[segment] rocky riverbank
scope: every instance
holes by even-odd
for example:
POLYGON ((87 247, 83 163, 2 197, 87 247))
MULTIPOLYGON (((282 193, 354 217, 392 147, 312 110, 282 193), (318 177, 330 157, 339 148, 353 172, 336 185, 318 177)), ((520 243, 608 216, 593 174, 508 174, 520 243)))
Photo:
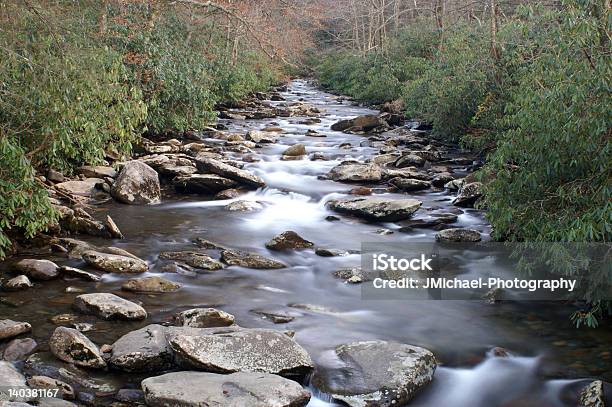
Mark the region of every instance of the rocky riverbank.
MULTIPOLYGON (((314 300, 317 279, 300 280, 295 287, 285 281, 321 269, 338 290, 357 290, 352 284, 363 282, 359 261, 359 241, 373 239, 388 242, 417 237, 426 241, 477 242, 488 237, 488 226, 474 206, 481 196, 480 185, 471 174, 481 164, 473 154, 430 138, 422 124, 407 122, 396 112, 353 111, 345 101, 325 95, 325 103, 312 103, 316 91, 300 83, 298 90, 282 88, 268 95, 259 94, 237 106, 221 107, 219 124, 201 131, 143 137, 133 158, 108 155, 108 166, 82 167, 72 179, 52 170, 41 177, 61 218, 46 234, 19 246, 18 256, 5 263, 2 275, 0 383, 6 386, 59 389, 57 398, 16 397, 17 401, 40 405, 259 406, 306 406, 314 393, 351 406, 408 405, 434 379, 440 353, 422 346, 427 340, 407 341, 397 318, 388 313, 384 328, 390 335, 354 332, 351 319, 376 327, 376 314, 344 314, 328 306, 301 300, 314 300), (314 325, 337 327, 315 345, 301 340, 314 325), (173 212, 201 205, 212 210, 188 215, 173 212), (236 314, 230 313, 230 303, 242 303, 236 314), (198 292, 209 284, 215 291, 198 292), (339 324, 347 324, 348 339, 339 324), (320 346, 325 352, 311 351, 320 346)), ((587 397, 602 397, 602 384, 593 383, 587 397)), ((341 297, 340 292, 317 288, 319 297, 341 297)), ((507 357, 501 349, 491 357, 507 357)), ((438 329, 451 333, 442 323, 438 329)))

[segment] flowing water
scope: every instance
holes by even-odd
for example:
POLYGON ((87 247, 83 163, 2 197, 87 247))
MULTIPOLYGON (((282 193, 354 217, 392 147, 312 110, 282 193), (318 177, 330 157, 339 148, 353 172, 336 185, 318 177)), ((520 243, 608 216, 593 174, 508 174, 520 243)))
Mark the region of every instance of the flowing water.
MULTIPOLYGON (((174 313, 194 306, 213 305, 235 315, 240 326, 288 329, 296 332, 295 339, 308 350, 317 365, 324 366, 329 363, 329 353, 336 345, 357 340, 381 339, 419 345, 432 350, 440 362, 434 381, 410 405, 422 407, 571 406, 573 393, 580 381, 544 379, 594 377, 612 380, 609 346, 612 341, 612 329, 575 330, 568 318, 571 308, 558 303, 509 303, 490 305, 480 301, 391 301, 362 299, 360 286, 346 284, 331 275, 335 269, 361 264, 359 254, 329 258, 317 256, 312 250, 270 253, 263 245, 277 233, 292 230, 321 247, 359 251, 362 242, 424 242, 433 240, 434 230, 416 229, 410 233, 399 233, 397 224, 374 224, 343 216, 333 223, 325 219, 331 212, 323 205, 328 199, 345 196, 354 186, 317 178, 346 158, 367 159, 379 151, 369 146, 366 137, 331 131, 329 126, 338 120, 378 112, 354 105, 318 90, 304 81, 296 80, 283 95, 289 101, 303 100, 324 110, 319 125, 298 124, 299 117, 260 120, 223 121, 231 131, 243 133, 273 125, 283 129, 278 142, 253 151, 258 160, 245 167, 263 178, 268 187, 238 198, 258 201, 264 205, 264 210, 252 212, 230 212, 222 208, 231 201, 214 201, 192 196, 181 196, 168 192, 162 204, 154 206, 131 206, 109 203, 100 206, 100 213, 110 213, 127 238, 113 243, 149 261, 152 266, 147 275, 161 275, 156 262, 159 251, 193 248, 192 238, 201 237, 226 246, 258 253, 281 260, 292 267, 279 270, 251 270, 233 267, 209 274, 187 275, 164 273, 165 278, 181 283, 183 287, 179 292, 156 295, 131 294, 120 291, 121 283, 130 276, 106 274, 100 284, 73 280, 52 281, 27 292, 6 294, 0 306, 0 316, 31 322, 34 336, 43 347, 54 326, 48 318, 61 313, 68 313, 75 294, 64 292, 67 285, 93 292, 115 292, 125 298, 142 302, 150 316, 145 322, 102 321, 86 316, 80 320, 94 323, 95 330, 87 333, 96 343, 111 343, 124 333, 150 323, 169 322, 174 313), (294 143, 305 143, 308 152, 320 152, 330 157, 329 161, 281 160, 281 152, 294 143), (256 308, 288 310, 297 317, 289 324, 277 325, 249 311, 256 308), (489 350, 497 346, 509 349, 514 356, 507 358, 488 357, 489 350), (328 136, 321 138, 304 136, 310 128, 328 136), (311 304, 317 307, 289 308, 287 304, 311 304), (379 233, 382 228, 395 232, 390 234, 379 233), (338 147, 343 143, 351 143, 350 147, 338 147)), ((411 195, 424 202, 420 214, 430 210, 456 210, 447 191, 424 191, 411 195)), ((473 209, 462 209, 456 225, 476 229, 487 235, 490 229, 482 213, 473 209)), ((309 403, 313 407, 334 405, 325 394, 320 394, 309 403)), ((134 378, 119 376, 115 380, 136 383, 134 378)), ((108 241, 92 239, 93 243, 109 245, 108 241)), ((46 255, 64 265, 65 259, 46 255)), ((457 173, 468 169, 456 168, 457 173)))

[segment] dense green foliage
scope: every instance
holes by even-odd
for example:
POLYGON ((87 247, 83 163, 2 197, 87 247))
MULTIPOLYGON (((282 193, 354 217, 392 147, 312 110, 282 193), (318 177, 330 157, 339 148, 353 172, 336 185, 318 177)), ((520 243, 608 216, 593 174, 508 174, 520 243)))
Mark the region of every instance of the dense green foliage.
MULTIPOLYGON (((398 98, 403 100, 407 117, 420 119, 433 124, 433 135, 449 140, 459 141, 486 154, 488 162, 479 174, 485 183, 485 198, 482 203, 493 226, 493 236, 499 240, 538 242, 610 242, 612 238, 612 177, 610 131, 612 116, 610 81, 612 74, 610 31, 612 27, 607 4, 601 0, 570 0, 557 9, 547 9, 536 6, 520 8, 511 16, 504 19, 495 38, 497 53, 493 52, 491 34, 486 25, 459 23, 442 34, 426 29, 408 31, 394 41, 387 51, 377 56, 332 52, 315 70, 323 85, 369 103, 377 103, 398 98), (405 43, 412 44, 411 60, 398 48, 405 43)), ((612 284, 609 267, 597 275, 605 277, 595 285, 604 288, 584 294, 594 311, 599 312, 607 305, 601 302, 612 284)), ((553 270, 565 276, 575 276, 577 268, 570 262, 559 261, 553 270)), ((542 260, 562 259, 557 248, 541 252, 542 260)), ((593 312, 581 313, 577 321, 596 325, 593 312)), ((589 265, 578 269, 597 273, 589 265)))
POLYGON ((0 193, 0 259, 9 243, 6 233, 12 228, 31 236, 54 221, 54 215, 44 189, 34 178, 37 170, 43 173, 49 168, 69 173, 82 164, 101 164, 108 153, 127 154, 143 132, 181 131, 202 128, 215 119, 213 109, 216 103, 237 100, 250 93, 267 89, 279 78, 279 71, 257 52, 227 48, 224 31, 204 21, 197 27, 192 26, 178 8, 141 2, 117 3, 82 0, 72 4, 40 1, 40 4, 0 2, 0 193))

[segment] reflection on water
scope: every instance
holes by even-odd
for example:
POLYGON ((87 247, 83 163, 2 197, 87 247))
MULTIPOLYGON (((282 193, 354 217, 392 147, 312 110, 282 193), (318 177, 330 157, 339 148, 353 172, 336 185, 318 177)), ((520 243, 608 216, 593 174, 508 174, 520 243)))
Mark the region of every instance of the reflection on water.
MULTIPOLYGON (((510 303, 491 306, 478 301, 391 301, 362 299, 359 286, 345 284, 331 275, 335 269, 360 265, 360 255, 320 258, 311 250, 283 253, 268 252, 264 244, 277 233, 292 229, 320 247, 359 251, 363 242, 393 242, 432 241, 435 231, 420 228, 410 233, 399 233, 395 224, 369 224, 348 216, 332 223, 325 218, 333 213, 325 208, 324 201, 345 196, 353 186, 316 178, 347 158, 364 159, 377 152, 371 147, 359 147, 365 137, 330 131, 330 125, 337 120, 375 112, 341 102, 301 81, 294 81, 286 95, 289 100, 303 99, 325 110, 321 123, 310 126, 298 124, 299 118, 268 119, 226 123, 232 131, 259 130, 273 123, 285 129, 277 144, 254 150, 261 161, 247 164, 247 168, 265 179, 269 187, 243 195, 238 199, 258 201, 263 205, 263 210, 245 213, 228 211, 223 207, 234 200, 212 201, 197 197, 179 197, 169 194, 160 206, 138 207, 110 203, 105 206, 127 238, 113 243, 149 261, 152 269, 144 276, 161 273, 157 258, 160 251, 194 248, 192 238, 202 237, 225 246, 261 253, 289 264, 290 268, 278 270, 249 270, 234 266, 214 273, 194 276, 164 273, 164 277, 183 284, 182 291, 160 295, 140 295, 120 291, 121 283, 131 276, 107 275, 98 284, 78 280, 51 281, 25 293, 8 293, 0 308, 0 316, 32 322, 34 336, 44 348, 53 326, 48 319, 56 314, 73 312, 70 307, 75 294, 64 292, 68 285, 90 292, 115 292, 128 299, 142 302, 151 316, 146 322, 112 322, 81 316, 82 321, 94 323, 94 330, 87 333, 97 344, 111 343, 124 333, 150 323, 168 322, 174 313, 194 306, 215 305, 236 316, 236 322, 241 326, 290 329, 296 332, 295 339, 308 350, 316 362, 328 351, 339 344, 357 340, 384 339, 419 345, 431 349, 442 364, 431 386, 410 405, 424 406, 488 407, 518 405, 503 403, 519 396, 526 400, 521 406, 561 406, 560 395, 565 382, 542 382, 540 372, 561 377, 602 377, 611 380, 610 359, 603 356, 612 342, 611 329, 575 331, 568 318, 569 309, 559 304, 510 303), (270 307, 285 309, 295 303, 317 305, 308 309, 290 308, 300 316, 288 324, 276 325, 250 312, 253 308, 270 307), (287 146, 300 142, 305 144, 308 152, 319 151, 328 156, 331 161, 281 161, 278 156, 287 146), (501 359, 484 359, 486 352, 497 345, 507 348, 517 354, 531 357, 501 359), (309 128, 325 134, 325 139, 304 136, 309 128), (393 229, 395 234, 379 234, 381 228, 393 229), (345 141, 353 144, 350 149, 338 148, 345 141)), ((443 192, 417 192, 410 195, 424 202, 417 216, 457 209, 450 205, 451 195, 443 192)), ((468 209, 459 214, 457 225, 476 229, 487 235, 490 228, 480 211, 468 209)), ((324 396, 311 402, 310 407, 328 406, 324 396)), ((64 264, 66 259, 56 257, 57 262, 64 264)))

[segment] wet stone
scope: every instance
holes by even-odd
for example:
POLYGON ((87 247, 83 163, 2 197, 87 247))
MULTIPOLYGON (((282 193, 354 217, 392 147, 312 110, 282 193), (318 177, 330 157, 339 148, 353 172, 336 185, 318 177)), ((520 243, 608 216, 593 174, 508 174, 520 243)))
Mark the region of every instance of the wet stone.
POLYGON ((303 238, 293 231, 285 231, 280 234, 273 237, 270 241, 266 243, 266 247, 271 250, 282 251, 282 250, 310 248, 314 247, 314 243, 307 240, 303 238))
POLYGON ((78 310, 83 313, 97 316, 104 319, 114 319, 141 320, 147 318, 147 313, 141 306, 110 293, 95 293, 91 294, 84 294, 76 297, 73 305, 78 310))
POLYGON ((160 325, 149 325, 138 330, 130 332, 118 339, 112 346, 112 354, 110 360, 110 364, 115 368, 129 372, 151 372, 167 370, 173 367, 173 358, 172 351, 166 339, 165 328, 160 325))
POLYGON ((99 348, 84 335, 76 329, 61 327, 56 328, 49 341, 49 348, 54 355, 63 361, 74 364, 78 366, 90 368, 102 368, 106 366, 106 363, 102 357, 99 348))
POLYGON ((180 312, 175 317, 176 324, 180 326, 199 328, 220 327, 233 325, 235 318, 234 316, 221 310, 213 308, 195 308, 180 312))
POLYGON ((0 320, 0 340, 11 338, 27 332, 31 332, 31 325, 26 322, 14 321, 9 319, 0 320))
POLYGON ((246 252, 242 251, 225 249, 221 253, 221 260, 231 266, 237 266, 254 269, 279 269, 287 267, 284 263, 255 253, 246 252))
POLYGON ((224 267, 222 263, 206 254, 202 253, 187 251, 182 251, 180 252, 162 252, 158 255, 160 259, 171 260, 175 260, 184 263, 189 266, 200 270, 211 271, 221 270, 224 267))
POLYGON ((27 276, 23 275, 19 275, 4 282, 2 286, 5 290, 12 291, 24 290, 32 287, 33 285, 27 276))
POLYGON ((13 266, 18 272, 22 273, 28 277, 35 280, 50 280, 58 277, 59 273, 58 266, 54 263, 48 260, 30 259, 22 259, 13 266))
POLYGON ((8 343, 2 354, 2 359, 6 361, 10 361, 12 362, 24 360, 38 345, 34 339, 30 338, 25 338, 21 339, 14 339, 8 343))
POLYGON ((126 291, 153 293, 165 293, 178 291, 181 287, 181 285, 157 276, 148 277, 139 279, 132 279, 122 284, 121 288, 126 291))

